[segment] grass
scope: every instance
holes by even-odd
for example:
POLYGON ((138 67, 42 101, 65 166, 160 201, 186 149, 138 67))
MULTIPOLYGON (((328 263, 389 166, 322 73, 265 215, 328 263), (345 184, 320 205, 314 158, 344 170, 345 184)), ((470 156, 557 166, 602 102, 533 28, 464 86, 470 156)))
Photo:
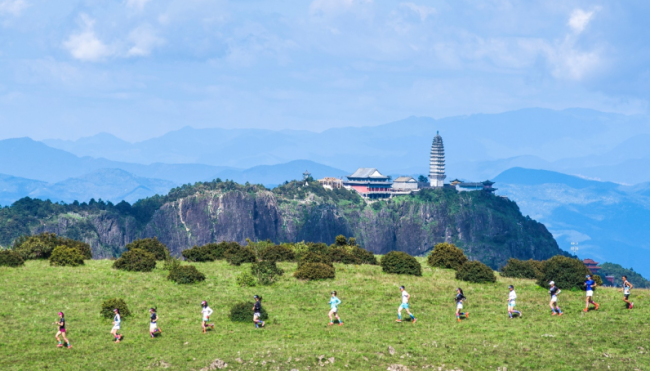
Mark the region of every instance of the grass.
POLYGON ((602 309, 583 314, 584 292, 563 291, 559 303, 566 315, 551 318, 547 292, 528 280, 499 278, 497 284, 468 284, 454 280, 454 271, 429 268, 423 263, 423 277, 384 275, 379 266, 337 266, 337 279, 323 282, 300 282, 291 277, 296 265, 292 263, 278 264, 287 272, 279 282, 269 287, 240 288, 235 285, 235 276, 250 266, 233 267, 221 262, 195 264, 207 277, 206 282, 188 286, 178 285, 166 280, 166 271, 157 269, 150 273, 130 273, 111 269, 111 260, 88 261, 85 266, 74 268, 50 267, 46 261, 28 261, 25 267, 16 269, 0 267, 0 370, 128 370, 161 369, 156 362, 163 360, 171 370, 200 370, 218 358, 228 363, 228 369, 306 370, 311 369, 385 370, 392 364, 407 365, 411 370, 428 366, 436 370, 504 370, 629 370, 650 368, 650 356, 647 352, 649 291, 633 290, 634 310, 625 310, 621 293, 613 289, 598 289, 595 296, 602 309), (232 323, 228 318, 230 307, 238 301, 251 301, 254 294, 262 295, 270 318, 265 329, 256 330, 253 324, 232 323), (134 315, 123 320, 122 333, 126 336, 120 345, 112 342, 111 321, 100 317, 101 302, 112 297, 124 298, 134 315), (418 320, 416 324, 395 322, 400 296, 399 285, 405 285, 412 298, 411 307, 418 320), (56 348, 54 322, 59 311, 65 312, 72 349, 56 348), (328 327, 329 293, 336 289, 342 301, 340 313, 345 325, 328 327), (515 285, 523 318, 509 321, 506 310, 508 284, 515 285), (215 329, 204 336, 201 332, 200 302, 206 299, 214 310, 215 329), (460 285, 468 298, 465 307, 470 313, 470 319, 457 323, 455 317, 454 291, 460 285), (157 305, 162 336, 153 340, 148 337, 148 309, 157 305), (318 357, 322 355, 326 359, 334 357, 335 363, 320 367, 318 357), (389 345, 395 349, 395 355, 388 354, 389 345))

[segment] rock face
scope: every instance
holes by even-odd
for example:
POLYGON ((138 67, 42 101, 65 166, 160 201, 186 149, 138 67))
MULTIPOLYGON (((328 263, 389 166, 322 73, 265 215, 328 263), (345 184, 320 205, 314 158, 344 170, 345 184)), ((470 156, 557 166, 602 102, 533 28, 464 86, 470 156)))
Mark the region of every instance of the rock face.
POLYGON ((137 238, 156 237, 168 246, 173 254, 180 255, 181 251, 192 246, 221 241, 271 240, 277 243, 304 241, 332 243, 337 235, 354 236, 359 244, 379 255, 396 249, 414 255, 426 254, 439 242, 451 242, 462 248, 470 258, 480 260, 494 268, 500 267, 511 257, 522 259, 545 259, 558 254, 564 254, 544 225, 522 215, 514 202, 482 191, 458 193, 452 189, 430 189, 413 196, 401 196, 391 200, 368 204, 361 200, 348 201, 329 196, 324 189, 304 186, 299 194, 259 189, 253 192, 239 189, 223 190, 204 190, 163 202, 146 221, 137 220, 134 216, 106 210, 96 212, 56 214, 41 220, 29 228, 32 234, 46 231, 91 243, 95 257, 102 258, 119 255, 126 244, 137 238))

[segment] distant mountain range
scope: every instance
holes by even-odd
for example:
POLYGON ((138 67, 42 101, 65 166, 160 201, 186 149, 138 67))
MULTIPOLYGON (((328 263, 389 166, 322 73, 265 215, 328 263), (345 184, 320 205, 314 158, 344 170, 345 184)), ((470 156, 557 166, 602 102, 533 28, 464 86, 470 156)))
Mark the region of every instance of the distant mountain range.
POLYGON ((504 195, 517 202, 523 214, 544 223, 563 249, 569 251, 572 242, 578 243, 578 256, 602 262, 608 261, 618 263, 625 267, 632 267, 646 277, 650 276, 650 182, 631 186, 623 186, 615 183, 594 181, 550 171, 514 168, 506 171, 494 178, 500 195, 504 195))

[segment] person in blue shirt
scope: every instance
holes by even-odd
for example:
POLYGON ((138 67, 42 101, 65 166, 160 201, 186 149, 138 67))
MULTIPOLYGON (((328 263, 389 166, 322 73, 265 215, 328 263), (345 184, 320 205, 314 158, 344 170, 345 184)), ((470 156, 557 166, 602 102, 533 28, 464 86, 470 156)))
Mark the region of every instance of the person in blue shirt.
POLYGON ((591 275, 587 275, 586 278, 585 284, 586 288, 586 305, 584 311, 585 312, 587 312, 590 304, 594 304, 596 310, 600 309, 599 308, 599 304, 595 303, 593 300, 593 289, 597 286, 595 282, 592 278, 591 275))
POLYGON ((333 316, 335 316, 338 322, 339 326, 343 325, 343 323, 338 314, 338 305, 341 304, 341 300, 337 297, 337 293, 336 291, 332 291, 331 293, 331 297, 329 302, 331 309, 329 313, 329 317, 330 321, 329 324, 330 326, 334 324, 333 321, 333 316))

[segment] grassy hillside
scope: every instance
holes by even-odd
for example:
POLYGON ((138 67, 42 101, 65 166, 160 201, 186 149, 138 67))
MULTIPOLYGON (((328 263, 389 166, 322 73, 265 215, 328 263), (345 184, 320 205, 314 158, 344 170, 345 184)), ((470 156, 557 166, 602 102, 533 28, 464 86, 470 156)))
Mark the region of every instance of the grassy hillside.
POLYGON ((109 260, 87 261, 86 266, 75 268, 50 267, 45 261, 28 261, 23 269, 0 268, 0 320, 0 370, 46 369, 51 370, 129 370, 160 369, 156 362, 163 360, 171 370, 200 370, 218 358, 228 363, 228 369, 306 370, 319 368, 318 356, 336 359, 322 369, 384 369, 393 364, 407 365, 412 369, 430 366, 434 369, 493 370, 503 367, 513 370, 531 369, 578 370, 629 370, 650 368, 650 357, 647 353, 649 292, 633 289, 634 310, 625 310, 620 293, 612 289, 598 289, 595 296, 602 309, 583 314, 584 294, 579 291, 561 293, 559 303, 565 312, 563 317, 551 317, 546 290, 537 287, 532 281, 500 278, 496 284, 466 284, 454 280, 454 271, 428 268, 420 258, 424 268, 423 277, 384 275, 378 266, 337 266, 337 278, 331 281, 300 282, 291 277, 296 263, 280 264, 287 272, 280 282, 270 287, 242 288, 235 286, 235 276, 250 266, 233 267, 221 262, 195 264, 207 277, 205 282, 191 286, 176 285, 165 279, 166 271, 157 269, 150 273, 131 273, 113 270, 109 260), (270 316, 266 329, 256 330, 252 324, 231 323, 228 317, 229 309, 236 302, 250 299, 253 294, 261 294, 270 316), (111 323, 99 316, 101 301, 111 297, 124 297, 134 315, 123 321, 124 342, 115 345, 110 334, 111 323), (405 285, 412 296, 412 307, 418 323, 394 323, 400 299, 399 285, 405 285), (72 349, 57 349, 52 324, 60 310, 65 312, 72 349), (330 290, 338 290, 341 299, 340 314, 346 325, 327 327, 330 290), (465 290, 470 318, 458 324, 455 320, 454 290, 459 285, 465 290), (203 336, 200 326, 200 300, 207 300, 214 310, 215 330, 203 336), (518 308, 523 311, 524 318, 509 320, 506 312, 507 284, 514 284, 518 294, 518 308), (147 308, 158 306, 162 337, 149 339, 147 308), (395 355, 389 355, 388 346, 395 348, 395 355))

